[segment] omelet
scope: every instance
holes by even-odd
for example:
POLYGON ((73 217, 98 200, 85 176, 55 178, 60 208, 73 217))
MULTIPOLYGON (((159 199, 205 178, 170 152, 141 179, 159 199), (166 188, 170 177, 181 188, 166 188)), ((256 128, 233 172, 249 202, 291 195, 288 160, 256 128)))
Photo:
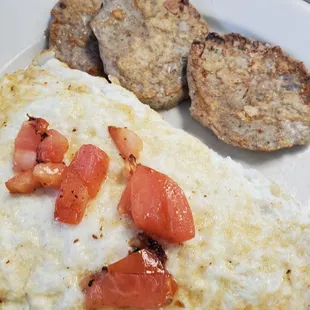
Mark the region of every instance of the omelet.
POLYGON ((140 155, 141 163, 169 176, 183 189, 192 211, 196 229, 196 237, 182 244, 170 244, 160 240, 168 258, 166 267, 179 285, 173 303, 165 309, 308 309, 310 302, 310 226, 309 211, 300 205, 273 182, 267 180, 257 171, 247 170, 230 159, 221 157, 195 138, 165 122, 160 115, 142 103, 130 92, 120 86, 69 68, 54 58, 52 54, 46 53, 39 56, 29 68, 1 78, 0 83, 0 224, 0 309, 28 309, 37 310, 84 309, 84 296, 79 284, 83 277, 121 259, 128 254, 129 246, 128 242, 137 235, 138 231, 130 218, 118 215, 117 206, 127 183, 122 174, 124 163, 108 132, 108 126, 128 127, 143 140, 144 148, 140 155), (70 147, 64 162, 70 163, 76 151, 85 143, 94 144, 106 152, 111 160, 107 178, 96 198, 90 201, 84 219, 79 225, 71 226, 54 221, 53 216, 57 191, 50 189, 40 189, 30 195, 11 195, 3 183, 13 176, 12 163, 14 148, 14 140, 27 114, 48 120, 52 128, 62 133, 69 141, 70 147))

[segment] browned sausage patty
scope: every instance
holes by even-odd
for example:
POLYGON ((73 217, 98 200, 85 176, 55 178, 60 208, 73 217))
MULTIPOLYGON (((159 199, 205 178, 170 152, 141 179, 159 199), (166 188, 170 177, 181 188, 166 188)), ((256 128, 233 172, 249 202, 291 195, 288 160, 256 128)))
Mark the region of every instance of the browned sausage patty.
POLYGON ((188 80, 192 102, 190 110, 192 116, 214 132, 221 139, 228 144, 252 150, 271 151, 310 143, 310 77, 303 63, 297 61, 283 52, 280 47, 270 45, 246 38, 238 34, 229 34, 222 36, 211 32, 204 41, 194 43, 191 48, 188 66, 188 80))
POLYGON ((56 5, 51 12, 52 16, 52 20, 50 28, 50 36, 49 40, 50 48, 55 50, 57 58, 66 63, 72 68, 81 70, 87 72, 92 75, 103 75, 103 67, 99 52, 98 42, 90 27, 90 22, 100 10, 102 1, 100 0, 61 0, 56 5))
POLYGON ((91 24, 93 30, 98 40, 105 71, 109 75, 115 76, 119 79, 122 86, 134 92, 141 101, 156 109, 169 109, 188 96, 186 73, 187 59, 191 44, 196 39, 203 39, 208 31, 207 23, 202 19, 196 9, 184 0, 104 0, 102 9, 91 24))

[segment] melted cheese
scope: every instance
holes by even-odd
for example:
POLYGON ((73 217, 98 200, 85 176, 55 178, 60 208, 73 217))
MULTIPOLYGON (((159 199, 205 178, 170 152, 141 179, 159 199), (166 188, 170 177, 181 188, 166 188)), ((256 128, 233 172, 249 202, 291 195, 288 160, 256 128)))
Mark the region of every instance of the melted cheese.
POLYGON ((179 290, 174 303, 166 309, 178 309, 183 304, 186 309, 306 309, 310 303, 310 227, 309 212, 301 207, 275 184, 267 180, 257 172, 246 170, 228 158, 224 159, 185 132, 173 128, 161 119, 158 114, 138 101, 134 95, 119 86, 77 71, 70 70, 63 64, 43 54, 39 60, 27 70, 3 77, 0 81, 0 188, 0 296, 2 309, 60 309, 83 309, 83 295, 79 287, 79 281, 84 274, 97 270, 126 256, 128 252, 128 241, 138 233, 130 219, 118 216, 116 207, 126 184, 122 177, 123 161, 108 134, 107 125, 126 126, 135 131, 144 141, 144 149, 141 158, 142 163, 168 175, 176 181, 185 192, 193 212, 196 228, 196 237, 183 245, 163 244, 169 258, 167 267, 179 284, 179 290), (98 196, 90 202, 86 216, 80 225, 74 227, 53 222, 53 212, 57 193, 52 190, 39 190, 34 194, 26 196, 9 195, 3 183, 12 176, 12 157, 16 135, 27 114, 48 119, 52 128, 58 130, 70 140, 70 149, 66 156, 66 163, 70 162, 74 153, 83 143, 91 143, 103 149, 112 158, 107 180, 98 196))

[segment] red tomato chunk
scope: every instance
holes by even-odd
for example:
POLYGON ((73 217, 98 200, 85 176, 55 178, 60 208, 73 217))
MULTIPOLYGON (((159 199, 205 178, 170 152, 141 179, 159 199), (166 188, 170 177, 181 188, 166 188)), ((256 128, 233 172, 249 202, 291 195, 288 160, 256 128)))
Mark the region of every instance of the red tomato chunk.
POLYGON ((57 198, 56 203, 54 215, 55 220, 63 223, 75 225, 79 224, 82 220, 84 216, 88 201, 88 193, 87 188, 84 183, 78 175, 74 173, 67 172, 64 180, 61 185, 60 191, 57 198))
POLYGON ((128 184, 121 198, 118 208, 120 214, 130 214, 132 217, 136 226, 147 233, 166 240, 173 243, 181 243, 193 238, 195 235, 195 228, 192 213, 185 195, 181 188, 171 179, 167 176, 143 165, 139 165, 136 171, 130 179, 128 184))
POLYGON ((76 154, 75 157, 69 167, 65 169, 63 176, 64 180, 61 185, 60 192, 56 201, 56 205, 54 217, 57 221, 69 224, 76 224, 80 223, 84 215, 88 200, 90 198, 96 197, 106 177, 109 165, 109 158, 105 152, 93 145, 83 145, 76 154))
POLYGON ((99 309, 103 307, 124 307, 147 308, 155 308, 167 306, 171 303, 177 290, 177 285, 174 279, 164 267, 156 256, 147 250, 142 250, 132 254, 118 262, 107 267, 107 271, 103 271, 87 278, 82 282, 81 286, 85 293, 85 297, 86 309, 99 309))
POLYGON ((83 145, 79 150, 76 155, 74 159, 68 169, 77 173, 83 181, 88 189, 89 194, 90 198, 96 197, 100 189, 102 184, 106 177, 109 165, 109 158, 107 154, 103 151, 97 147, 93 145, 83 145))

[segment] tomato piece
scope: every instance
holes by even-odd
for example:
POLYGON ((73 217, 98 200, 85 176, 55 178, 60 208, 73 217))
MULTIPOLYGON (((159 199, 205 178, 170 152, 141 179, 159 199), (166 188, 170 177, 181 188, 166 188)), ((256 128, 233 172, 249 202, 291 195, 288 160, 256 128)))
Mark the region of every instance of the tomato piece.
POLYGON ((60 191, 56 200, 55 210, 54 215, 54 219, 59 222, 75 225, 80 223, 83 218, 86 208, 88 201, 88 192, 87 188, 84 183, 81 179, 78 174, 70 172, 66 172, 65 177, 61 184, 60 191))
POLYGON ((139 165, 136 171, 131 178, 121 198, 118 208, 120 214, 129 213, 132 217, 136 226, 147 233, 152 234, 158 237, 173 243, 178 243, 187 241, 195 236, 195 228, 192 213, 185 195, 181 188, 172 179, 165 175, 145 166, 139 165))
POLYGON ((139 136, 132 131, 126 128, 120 128, 112 126, 107 127, 112 138, 115 144, 123 157, 123 158, 127 158, 132 154, 135 158, 139 158, 139 155, 143 148, 143 142, 139 136))
POLYGON ((132 274, 110 273, 105 274, 101 274, 93 283, 91 287, 87 290, 85 304, 86 302, 86 309, 101 309, 104 307, 129 307, 146 309, 163 307, 171 304, 173 295, 172 293, 176 285, 172 282, 172 278, 163 273, 153 274, 132 274))
POLYGON ((36 133, 35 128, 33 121, 25 121, 22 125, 20 130, 15 140, 15 145, 14 160, 13 158, 14 164, 14 171, 25 171, 33 168, 37 164, 36 160, 37 154, 36 155, 37 148, 41 140, 41 135, 36 133))
POLYGON ((33 174, 36 179, 45 187, 50 187, 58 189, 60 188, 63 177, 62 176, 63 172, 66 167, 64 164, 47 163, 43 164, 37 164, 33 170, 33 174))
POLYGON ((107 154, 103 151, 97 147, 93 145, 83 145, 76 154, 74 159, 69 167, 69 171, 75 171, 79 176, 84 183, 88 190, 89 195, 90 199, 96 197, 106 177, 109 165, 109 158, 107 154))
POLYGON ((142 250, 131 255, 112 265, 108 266, 108 271, 104 271, 87 278, 87 281, 82 281, 82 288, 86 294, 85 299, 86 305, 86 309, 100 309, 103 307, 124 307, 147 308, 156 308, 170 305, 177 290, 177 285, 174 279, 164 267, 156 256, 147 250, 142 250))
POLYGON ((102 184, 106 177, 109 165, 109 158, 105 152, 93 145, 83 145, 76 154, 70 166, 65 169, 62 175, 63 179, 58 197, 56 203, 54 218, 57 221, 69 224, 76 224, 80 223, 84 215, 87 204, 89 198, 94 198, 98 193, 102 184))
POLYGON ((33 176, 32 170, 27 170, 29 171, 22 172, 18 174, 6 182, 5 184, 10 193, 26 194, 34 192, 36 189, 41 187, 41 183, 33 176))
POLYGON ((37 157, 39 162, 46 163, 59 163, 63 162, 64 156, 67 151, 68 151, 69 145, 67 138, 65 137, 57 131, 55 130, 48 130, 46 133, 47 137, 38 145, 37 152, 37 157))

